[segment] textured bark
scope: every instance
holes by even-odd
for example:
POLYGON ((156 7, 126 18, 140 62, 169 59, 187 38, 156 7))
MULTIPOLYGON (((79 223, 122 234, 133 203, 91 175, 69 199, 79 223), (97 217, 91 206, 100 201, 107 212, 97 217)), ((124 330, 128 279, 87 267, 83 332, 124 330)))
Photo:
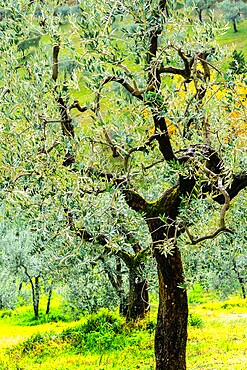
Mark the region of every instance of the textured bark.
POLYGON ((133 267, 129 269, 129 289, 128 306, 126 318, 127 321, 136 321, 144 318, 149 309, 149 305, 148 286, 146 280, 141 279, 140 272, 136 271, 138 267, 133 268, 133 267))
MULTIPOLYGON (((167 238, 175 238, 175 232, 174 221, 167 225, 157 217, 157 219, 148 221, 150 232, 152 236, 154 248, 154 252, 157 263, 159 284, 159 303, 155 341, 156 370, 182 370, 186 369, 186 352, 187 330, 188 307, 186 291, 184 287, 184 282, 183 267, 180 252, 175 243, 171 254, 166 254, 162 253, 162 243, 167 238)), ((169 214, 174 216, 177 212, 178 199, 173 191, 174 196, 168 193, 166 208, 169 214)))
POLYGON ((156 368, 158 370, 181 370, 186 369, 186 352, 187 330, 187 326, 188 308, 186 290, 182 286, 184 282, 182 262, 179 250, 177 247, 172 256, 168 255, 167 257, 156 252, 156 258, 158 266, 159 286, 159 304, 155 342, 156 368))
POLYGON ((126 202, 133 208, 138 211, 138 203, 139 205, 139 211, 145 212, 145 218, 149 228, 150 233, 152 237, 154 254, 157 262, 159 285, 159 303, 155 341, 156 370, 186 370, 186 349, 188 308, 186 291, 184 287, 184 282, 183 267, 180 252, 176 244, 176 237, 181 231, 177 231, 176 221, 182 196, 190 194, 193 190, 195 183, 194 178, 182 178, 181 176, 179 183, 165 192, 156 202, 151 203, 147 202, 139 195, 134 192, 126 192, 126 202), (164 253, 164 245, 168 240, 173 244, 174 248, 170 254, 164 253), (167 222, 162 221, 165 215, 167 222), (163 215, 162 220, 159 215, 163 215))

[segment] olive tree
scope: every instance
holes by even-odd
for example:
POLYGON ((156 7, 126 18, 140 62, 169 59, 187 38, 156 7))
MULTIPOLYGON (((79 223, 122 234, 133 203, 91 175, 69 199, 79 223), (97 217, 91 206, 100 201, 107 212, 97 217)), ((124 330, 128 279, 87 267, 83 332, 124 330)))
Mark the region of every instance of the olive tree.
MULTIPOLYGON (((64 298, 64 306, 74 318, 80 317, 83 313, 87 312, 91 314, 102 308, 106 307, 109 309, 115 309, 119 299, 114 287, 110 282, 110 280, 106 279, 105 274, 109 272, 114 276, 115 268, 113 261, 109 261, 103 264, 98 262, 93 264, 91 260, 83 261, 79 262, 79 260, 76 265, 71 265, 70 269, 65 270, 63 276, 63 281, 61 289, 61 293, 64 298)), ((124 286, 121 285, 121 289, 124 290, 124 286)))
POLYGON ((5 309, 14 309, 16 306, 18 299, 18 288, 16 280, 16 278, 10 274, 10 272, 3 264, 1 260, 1 267, 0 286, 0 310, 5 309))
POLYGON ((195 8, 196 13, 197 12, 199 19, 200 22, 204 21, 202 16, 204 11, 207 11, 212 8, 212 6, 217 2, 214 0, 187 0, 186 3, 187 4, 195 8))
MULTIPOLYGON (((142 240, 145 233, 138 233, 138 230, 130 231, 130 228, 133 224, 130 214, 126 215, 119 215, 116 218, 116 211, 112 215, 106 210, 104 215, 104 219, 98 215, 99 224, 97 229, 97 221, 94 219, 94 233, 89 233, 88 228, 77 229, 84 240, 90 243, 89 248, 89 253, 92 257, 93 250, 92 243, 96 246, 95 251, 95 259, 101 263, 106 275, 114 288, 119 298, 120 304, 120 313, 126 316, 127 321, 142 319, 149 310, 149 299, 147 279, 147 259, 150 252, 150 241, 147 236, 147 242, 142 240), (126 295, 123 282, 123 275, 127 273, 129 287, 126 295), (109 267, 109 257, 115 260, 115 269, 109 267), (115 228, 113 227, 114 222, 109 222, 113 216, 115 219, 115 228), (103 227, 105 219, 109 227, 103 227), (127 224, 132 221, 132 225, 127 224)), ((98 217, 97 216, 94 210, 94 217, 98 217)), ((140 226, 142 226, 140 220, 138 220, 140 226)))
POLYGON ((88 194, 98 195, 106 192, 111 195, 117 219, 120 212, 132 209, 147 225, 152 242, 152 253, 156 261, 159 284, 159 304, 155 340, 156 370, 185 369, 188 305, 179 236, 185 233, 191 245, 213 238, 224 232, 232 234, 234 225, 228 224, 227 213, 232 200, 247 186, 246 154, 241 145, 245 134, 233 139, 230 131, 234 118, 229 112, 229 91, 231 91, 231 105, 238 115, 238 122, 243 125, 244 117, 239 109, 239 95, 234 95, 231 80, 220 71, 223 54, 215 41, 216 24, 192 24, 184 9, 176 9, 166 0, 139 0, 135 1, 94 1, 80 4, 82 11, 80 19, 70 18, 71 29, 60 28, 59 16, 54 15, 52 0, 44 3, 42 17, 30 22, 30 12, 35 12, 35 6, 27 9, 22 1, 19 9, 23 11, 22 28, 9 20, 2 53, 3 65, 1 72, 3 90, 1 107, 3 156, 5 171, 1 171, 3 193, 11 189, 11 196, 30 194, 35 195, 37 183, 49 188, 50 196, 62 205, 69 223, 76 230, 84 229, 85 212, 78 206, 88 194), (12 38, 22 37, 33 27, 47 37, 28 61, 20 64, 20 55, 12 38), (67 82, 59 72, 59 61, 65 52, 80 64, 77 73, 78 78, 67 82), (201 203, 204 208, 203 216, 199 219, 196 210, 201 203))
POLYGON ((234 32, 238 32, 237 23, 244 19, 246 19, 247 15, 247 5, 244 1, 230 0, 224 0, 218 5, 224 15, 226 20, 232 23, 234 31, 234 32))
POLYGON ((246 229, 245 225, 246 203, 246 191, 242 193, 237 202, 232 205, 235 220, 230 219, 231 224, 237 223, 238 227, 235 231, 234 236, 230 234, 223 234, 212 241, 204 241, 201 245, 197 245, 189 249, 185 239, 182 251, 188 283, 192 283, 199 282, 204 287, 215 290, 221 297, 225 297, 231 294, 240 292, 243 298, 246 298, 246 268, 247 264, 246 243, 246 229))
MULTIPOLYGON (((17 297, 21 290, 23 283, 30 286, 34 315, 36 320, 39 316, 40 297, 42 293, 47 292, 48 294, 46 313, 47 315, 50 310, 52 291, 52 287, 57 285, 61 279, 60 275, 66 267, 62 261, 71 257, 66 250, 66 243, 63 238, 63 233, 57 229, 48 230, 43 222, 37 217, 38 221, 33 219, 31 223, 21 220, 17 212, 12 212, 8 209, 11 214, 11 220, 7 217, 0 222, 1 232, 1 253, 2 275, 6 276, 3 281, 6 280, 16 287, 12 291, 14 297, 17 297)), ((55 225, 59 225, 58 219, 55 225)), ((47 212, 46 216, 50 217, 47 212)), ((4 207, 7 208, 7 203, 4 207)))

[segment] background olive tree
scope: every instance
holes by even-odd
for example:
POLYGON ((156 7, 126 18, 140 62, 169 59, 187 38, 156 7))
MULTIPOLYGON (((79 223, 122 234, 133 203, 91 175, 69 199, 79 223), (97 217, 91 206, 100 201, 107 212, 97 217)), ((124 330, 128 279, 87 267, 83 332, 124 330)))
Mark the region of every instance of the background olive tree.
POLYGON ((197 12, 200 22, 203 22, 203 12, 206 12, 210 10, 216 2, 216 0, 187 0, 186 3, 187 4, 192 7, 194 7, 196 12, 197 12))
MULTIPOLYGON (((237 224, 234 235, 223 234, 213 241, 206 241, 191 248, 184 239, 184 243, 182 250, 188 286, 190 287, 198 283, 206 289, 216 291, 220 298, 224 298, 234 293, 238 292, 244 298, 246 298, 246 270, 247 266, 246 243, 246 229, 245 225, 246 205, 246 191, 241 194, 238 201, 233 204, 235 220, 229 221, 233 224, 237 224)), ((203 210, 198 210, 199 215, 203 210)))
POLYGON ((224 0, 218 4, 219 9, 221 10, 224 15, 226 20, 232 23, 234 31, 234 32, 238 32, 237 23, 239 23, 241 20, 246 19, 247 15, 247 5, 244 1, 230 0, 224 0))

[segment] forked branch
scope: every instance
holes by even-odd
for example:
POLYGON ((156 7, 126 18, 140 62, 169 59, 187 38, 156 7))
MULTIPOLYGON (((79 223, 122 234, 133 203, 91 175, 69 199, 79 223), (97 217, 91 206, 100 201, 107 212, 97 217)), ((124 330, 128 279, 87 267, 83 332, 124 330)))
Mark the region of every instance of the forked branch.
POLYGON ((190 232, 188 227, 186 226, 185 225, 185 230, 190 240, 193 245, 197 244, 205 240, 212 239, 216 238, 219 234, 223 232, 227 232, 233 234, 235 232, 231 229, 226 227, 225 223, 225 219, 226 211, 228 210, 230 202, 230 197, 228 193, 223 185, 222 178, 215 175, 214 173, 214 179, 217 177, 218 181, 218 188, 224 198, 224 203, 222 207, 220 212, 219 223, 219 227, 212 233, 201 237, 196 239, 190 232))

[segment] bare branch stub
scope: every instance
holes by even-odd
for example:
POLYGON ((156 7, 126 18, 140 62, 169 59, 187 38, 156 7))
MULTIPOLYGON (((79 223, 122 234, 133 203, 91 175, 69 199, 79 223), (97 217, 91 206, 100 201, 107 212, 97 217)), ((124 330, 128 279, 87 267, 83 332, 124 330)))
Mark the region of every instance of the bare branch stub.
POLYGON ((59 43, 53 47, 53 67, 52 78, 56 83, 58 76, 58 55, 60 50, 60 46, 59 43))
POLYGON ((70 110, 75 109, 75 108, 79 111, 83 113, 84 112, 88 110, 89 108, 89 107, 85 105, 86 106, 81 106, 78 100, 76 100, 67 108, 70 110))

